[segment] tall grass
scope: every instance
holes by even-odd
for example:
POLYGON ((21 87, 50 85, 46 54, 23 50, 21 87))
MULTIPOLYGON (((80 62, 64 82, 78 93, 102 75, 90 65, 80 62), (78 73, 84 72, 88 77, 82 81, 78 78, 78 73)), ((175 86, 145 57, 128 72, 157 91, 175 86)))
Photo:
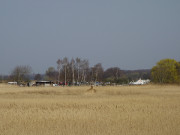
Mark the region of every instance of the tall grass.
POLYGON ((178 135, 180 132, 180 86, 160 86, 156 85, 136 86, 99 87, 95 87, 97 93, 86 92, 90 88, 88 87, 21 87, 5 85, 0 84, 0 135, 76 135, 120 135, 118 134, 127 135, 178 135))

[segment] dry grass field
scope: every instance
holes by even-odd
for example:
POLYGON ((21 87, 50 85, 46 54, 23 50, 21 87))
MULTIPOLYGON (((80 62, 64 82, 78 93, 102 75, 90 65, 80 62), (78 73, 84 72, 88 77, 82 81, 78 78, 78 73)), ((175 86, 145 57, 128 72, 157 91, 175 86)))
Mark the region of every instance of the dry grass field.
POLYGON ((86 92, 91 87, 19 87, 0 84, 0 135, 180 135, 180 86, 160 86, 156 85, 136 86, 95 87, 97 93, 86 92))

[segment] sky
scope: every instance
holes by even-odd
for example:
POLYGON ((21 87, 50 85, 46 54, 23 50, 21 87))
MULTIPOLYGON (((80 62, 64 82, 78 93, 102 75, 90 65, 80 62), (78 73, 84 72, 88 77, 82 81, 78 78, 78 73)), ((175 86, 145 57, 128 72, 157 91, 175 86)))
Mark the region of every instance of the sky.
POLYGON ((67 57, 70 59, 78 57, 89 60, 91 66, 100 62, 105 69, 116 66, 122 69, 132 70, 137 69, 151 69, 160 59, 171 58, 180 61, 180 0, 0 0, 0 74, 10 74, 14 67, 21 65, 30 65, 32 68, 34 73, 43 73, 51 66, 56 67, 56 63, 57 59, 67 57))

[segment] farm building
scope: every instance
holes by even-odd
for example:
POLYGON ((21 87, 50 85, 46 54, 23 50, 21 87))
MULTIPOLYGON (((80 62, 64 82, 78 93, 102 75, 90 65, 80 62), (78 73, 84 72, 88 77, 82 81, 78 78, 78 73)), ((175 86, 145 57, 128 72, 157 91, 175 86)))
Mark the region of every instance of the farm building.
POLYGON ((36 81, 36 86, 52 86, 53 84, 53 82, 51 81, 36 81))
POLYGON ((17 82, 8 82, 8 84, 13 85, 17 85, 17 82))

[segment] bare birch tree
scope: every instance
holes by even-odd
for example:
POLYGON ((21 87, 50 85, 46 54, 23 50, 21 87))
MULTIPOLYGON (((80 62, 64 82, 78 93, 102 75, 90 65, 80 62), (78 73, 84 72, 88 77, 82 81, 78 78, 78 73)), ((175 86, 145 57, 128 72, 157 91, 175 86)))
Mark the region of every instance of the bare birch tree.
POLYGON ((102 80, 104 70, 103 72, 103 68, 102 65, 103 64, 99 63, 95 65, 94 68, 95 77, 95 81, 99 81, 102 80))
POLYGON ((76 59, 77 71, 77 82, 79 82, 80 74, 80 65, 81 59, 77 57, 76 59))
POLYGON ((66 81, 67 77, 66 79, 67 70, 66 72, 68 63, 68 58, 66 56, 63 60, 64 69, 65 75, 65 84, 66 86, 66 81))
POLYGON ((62 64, 62 60, 60 59, 57 60, 57 64, 58 76, 58 84, 60 81, 60 75, 62 64))
POLYGON ((81 66, 80 66, 82 71, 80 72, 82 72, 81 79, 82 82, 86 82, 86 76, 89 68, 89 64, 88 60, 82 60, 81 62, 81 66))
POLYGON ((75 80, 74 76, 75 77, 74 69, 75 63, 75 61, 72 57, 71 63, 72 75, 72 83, 74 86, 75 80))

